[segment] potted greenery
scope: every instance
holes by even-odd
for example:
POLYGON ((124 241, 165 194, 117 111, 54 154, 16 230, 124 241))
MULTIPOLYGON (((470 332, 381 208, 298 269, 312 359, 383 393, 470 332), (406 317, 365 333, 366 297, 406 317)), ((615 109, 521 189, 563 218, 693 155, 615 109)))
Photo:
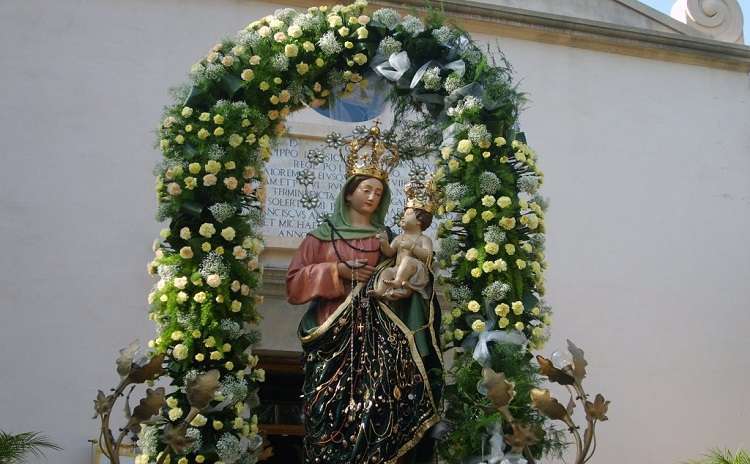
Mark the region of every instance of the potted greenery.
POLYGON ((62 448, 49 440, 47 437, 37 432, 28 432, 20 433, 15 435, 0 431, 0 464, 22 464, 29 455, 40 457, 45 455, 43 451, 46 448, 57 450, 61 450, 62 448))

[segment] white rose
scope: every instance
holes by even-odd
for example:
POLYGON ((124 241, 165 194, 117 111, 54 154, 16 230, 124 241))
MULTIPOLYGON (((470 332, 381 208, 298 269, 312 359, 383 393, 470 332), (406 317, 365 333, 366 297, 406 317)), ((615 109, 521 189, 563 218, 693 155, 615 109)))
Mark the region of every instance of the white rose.
POLYGON ((172 182, 167 185, 167 192, 169 195, 176 196, 180 195, 181 191, 181 189, 180 185, 175 182, 172 182))
POLYGON ((189 228, 188 227, 184 227, 180 229, 180 238, 184 239, 182 240, 187 240, 191 238, 191 233, 189 228))
POLYGON ((221 279, 220 275, 216 274, 210 274, 206 280, 207 284, 212 287, 215 288, 221 285, 221 279))
POLYGON ((178 289, 183 289, 187 286, 188 279, 185 275, 180 277, 176 277, 173 281, 173 285, 178 289))
POLYGON ((213 174, 208 174, 204 176, 203 177, 203 185, 206 186, 212 186, 216 184, 217 182, 217 177, 213 174))
POLYGON ((247 257, 247 251, 243 248, 240 246, 235 246, 233 249, 233 254, 236 259, 243 259, 247 257))
POLYGON ((176 360, 182 360, 187 358, 188 354, 188 349, 186 345, 180 343, 180 344, 175 345, 172 352, 173 356, 176 360))

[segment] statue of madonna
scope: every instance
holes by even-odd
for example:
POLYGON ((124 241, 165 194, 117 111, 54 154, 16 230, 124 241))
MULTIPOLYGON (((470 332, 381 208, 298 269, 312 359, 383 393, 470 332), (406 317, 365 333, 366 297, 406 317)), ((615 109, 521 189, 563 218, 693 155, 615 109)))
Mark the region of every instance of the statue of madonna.
POLYGON ((337 197, 333 213, 318 227, 307 234, 290 263, 286 279, 288 301, 292 304, 311 303, 299 324, 298 333, 304 354, 304 385, 303 390, 305 463, 327 464, 410 463, 435 462, 434 438, 428 432, 439 420, 439 411, 443 390, 443 365, 438 341, 440 314, 433 286, 434 276, 431 269, 427 292, 413 292, 408 298, 392 301, 378 298, 373 291, 373 285, 380 272, 394 264, 394 260, 381 254, 379 232, 390 231, 383 223, 391 200, 386 171, 370 166, 367 170, 347 169, 347 179, 337 197))

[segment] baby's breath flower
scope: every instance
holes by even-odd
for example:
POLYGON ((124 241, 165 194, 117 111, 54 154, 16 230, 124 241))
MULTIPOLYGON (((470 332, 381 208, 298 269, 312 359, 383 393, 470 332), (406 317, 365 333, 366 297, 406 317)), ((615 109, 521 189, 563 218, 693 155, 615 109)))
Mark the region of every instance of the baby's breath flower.
POLYGON ((289 64, 289 58, 283 53, 278 53, 271 58, 271 66, 277 71, 287 71, 289 64))
POLYGON ((382 8, 375 11, 372 16, 372 23, 384 26, 389 29, 393 29, 397 26, 401 19, 400 14, 396 11, 390 8, 382 8))
POLYGON ((342 46, 336 39, 335 33, 329 30, 321 36, 317 42, 324 54, 329 55, 333 55, 343 50, 342 46))
POLYGON ((453 33, 449 26, 445 25, 439 28, 432 31, 433 36, 441 45, 446 46, 448 45, 453 36, 453 33))
POLYGON ((487 194, 491 195, 497 192, 500 186, 500 181, 498 177, 493 172, 486 171, 479 175, 479 182, 480 190, 483 194, 487 194))
POLYGON ((460 201, 467 195, 469 190, 467 186, 458 182, 447 184, 445 188, 445 193, 448 200, 456 201, 460 201))
POLYGON ((378 52, 387 57, 394 53, 399 53, 402 49, 402 43, 391 36, 386 36, 380 43, 378 47, 378 52))
POLYGON ((431 90, 435 90, 440 88, 441 83, 440 72, 440 68, 436 66, 430 68, 423 74, 422 79, 424 83, 425 89, 431 90))
POLYGON ((413 36, 415 36, 419 34, 425 30, 425 26, 421 19, 412 15, 407 15, 401 20, 401 25, 406 32, 413 36))
POLYGON ((510 291, 510 286, 506 283, 498 281, 494 281, 482 291, 482 295, 486 298, 489 303, 497 302, 503 300, 507 296, 510 291))

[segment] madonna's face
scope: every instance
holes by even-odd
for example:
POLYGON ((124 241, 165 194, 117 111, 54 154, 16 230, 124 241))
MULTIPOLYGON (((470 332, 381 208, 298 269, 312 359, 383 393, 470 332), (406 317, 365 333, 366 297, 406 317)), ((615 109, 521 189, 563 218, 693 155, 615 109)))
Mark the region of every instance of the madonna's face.
POLYGON ((359 183, 355 190, 350 194, 346 196, 347 201, 353 209, 361 214, 369 216, 376 211, 380 203, 383 193, 383 185, 381 181, 375 178, 367 178, 359 183))

